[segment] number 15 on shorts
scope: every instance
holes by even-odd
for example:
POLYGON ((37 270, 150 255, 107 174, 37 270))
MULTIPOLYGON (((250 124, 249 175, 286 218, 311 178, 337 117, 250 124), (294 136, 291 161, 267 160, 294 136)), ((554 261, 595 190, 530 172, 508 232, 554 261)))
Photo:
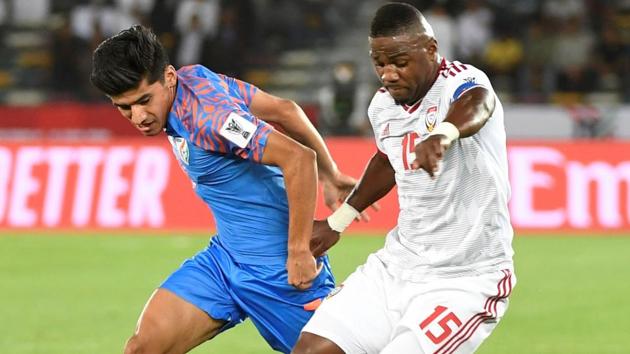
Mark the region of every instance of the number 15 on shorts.
MULTIPOLYGON (((437 305, 433 312, 420 323, 420 329, 424 331, 425 335, 435 344, 439 344, 446 339, 452 334, 453 329, 450 324, 454 324, 455 329, 459 327, 463 324, 458 317, 446 307, 437 305), (431 324, 436 322, 440 329, 440 330, 434 332, 433 330, 428 328, 431 324)), ((430 326, 434 329, 438 329, 434 326, 430 326)))

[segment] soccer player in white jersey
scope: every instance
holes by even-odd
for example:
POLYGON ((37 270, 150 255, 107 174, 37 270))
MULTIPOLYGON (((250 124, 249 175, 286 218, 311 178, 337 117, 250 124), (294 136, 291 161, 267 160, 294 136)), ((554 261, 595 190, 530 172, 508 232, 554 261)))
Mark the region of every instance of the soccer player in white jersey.
POLYGON ((486 75, 471 65, 448 61, 438 54, 438 43, 430 26, 418 10, 404 3, 389 3, 379 9, 372 20, 369 40, 373 64, 383 86, 375 95, 368 110, 375 137, 377 149, 367 166, 361 180, 342 206, 326 220, 315 223, 313 241, 316 252, 323 252, 337 241, 340 234, 361 211, 385 195, 396 185, 398 189, 400 211, 397 225, 387 236, 384 247, 370 256, 342 285, 325 300, 304 328, 292 353, 380 353, 389 354, 420 353, 473 353, 495 327, 506 311, 509 296, 516 281, 513 271, 512 231, 507 207, 509 195, 505 136, 502 107, 486 75))

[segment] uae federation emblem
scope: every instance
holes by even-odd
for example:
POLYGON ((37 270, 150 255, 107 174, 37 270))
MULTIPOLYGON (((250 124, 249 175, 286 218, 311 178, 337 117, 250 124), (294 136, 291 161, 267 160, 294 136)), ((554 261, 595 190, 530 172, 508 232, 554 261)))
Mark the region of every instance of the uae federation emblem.
POLYGON ((432 106, 427 109, 427 112, 425 118, 425 124, 428 131, 429 132, 430 132, 435 128, 437 116, 437 106, 432 106))

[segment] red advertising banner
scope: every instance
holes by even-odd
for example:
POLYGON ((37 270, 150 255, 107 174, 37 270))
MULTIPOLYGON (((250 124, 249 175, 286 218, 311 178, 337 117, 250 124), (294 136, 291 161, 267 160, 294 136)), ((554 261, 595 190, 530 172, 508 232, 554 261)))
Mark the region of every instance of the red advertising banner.
POLYGON ((578 141, 559 143, 513 143, 508 146, 508 153, 512 194, 510 203, 511 221, 516 230, 579 230, 604 232, 609 231, 630 231, 630 143, 609 141, 601 142, 578 141))
MULTIPOLYGON (((190 183, 172 156, 171 148, 166 139, 147 139, 139 138, 92 143, 38 142, 31 141, 0 143, 0 230, 17 229, 97 229, 212 230, 214 226, 210 210, 195 196, 190 183)), ((571 231, 630 232, 630 142, 605 142, 511 142, 508 150, 512 196, 510 204, 513 225, 517 231, 571 231)), ((375 150, 372 139, 327 139, 333 155, 343 170, 358 177, 375 150)), ((382 233, 395 225, 398 212, 396 196, 394 191, 381 201, 381 212, 371 212, 372 222, 355 222, 350 230, 382 233)), ((320 199, 317 216, 324 218, 328 213, 320 199)))

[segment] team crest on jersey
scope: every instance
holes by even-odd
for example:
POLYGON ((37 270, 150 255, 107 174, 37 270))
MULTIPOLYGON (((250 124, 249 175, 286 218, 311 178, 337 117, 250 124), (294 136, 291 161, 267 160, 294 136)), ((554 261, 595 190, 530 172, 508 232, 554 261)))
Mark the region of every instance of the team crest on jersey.
POLYGON ((437 106, 432 106, 427 109, 427 112, 425 118, 425 124, 428 131, 429 132, 430 132, 435 128, 437 117, 437 106))
POLYGON ((178 159, 187 165, 189 164, 189 151, 187 143, 185 139, 181 137, 176 137, 168 136, 169 141, 173 147, 178 159))

